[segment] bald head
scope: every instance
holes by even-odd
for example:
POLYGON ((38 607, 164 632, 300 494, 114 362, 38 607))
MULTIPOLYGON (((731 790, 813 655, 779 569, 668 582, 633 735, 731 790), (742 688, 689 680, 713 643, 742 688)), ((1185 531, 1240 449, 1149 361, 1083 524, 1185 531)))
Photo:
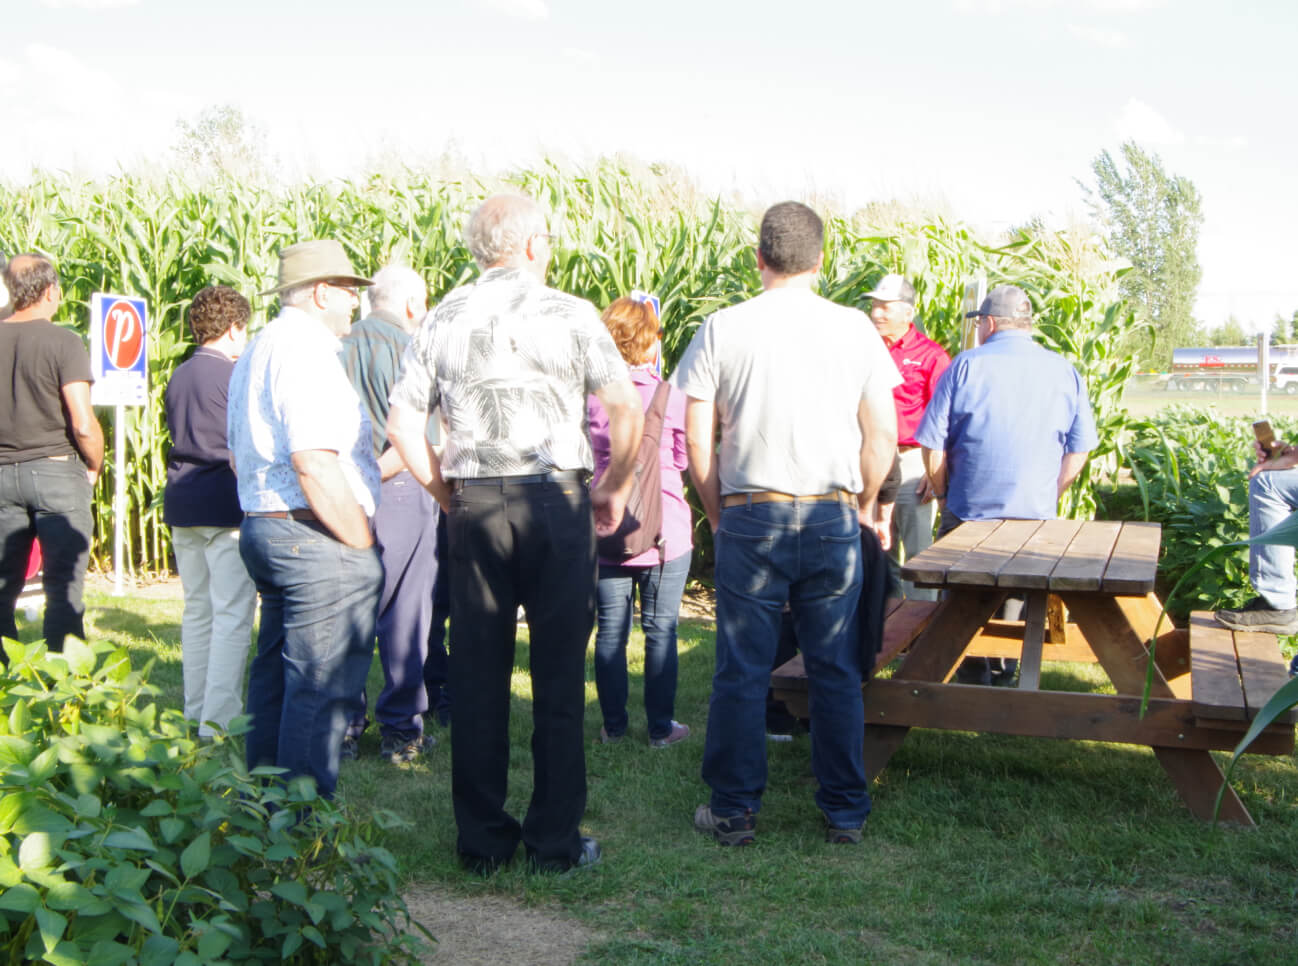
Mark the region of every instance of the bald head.
POLYGON ((527 259, 533 239, 537 236, 544 236, 547 230, 545 214, 536 202, 526 196, 502 194, 487 199, 472 215, 465 230, 465 243, 481 269, 509 265, 522 265, 527 259))

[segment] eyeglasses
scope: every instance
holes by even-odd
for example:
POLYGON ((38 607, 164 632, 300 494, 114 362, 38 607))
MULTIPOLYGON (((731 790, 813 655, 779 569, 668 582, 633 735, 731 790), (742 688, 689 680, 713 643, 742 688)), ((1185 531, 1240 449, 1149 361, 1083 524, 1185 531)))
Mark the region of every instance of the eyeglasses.
POLYGON ((359 288, 354 285, 345 284, 332 280, 326 280, 324 284, 332 288, 345 292, 350 296, 359 300, 359 288))

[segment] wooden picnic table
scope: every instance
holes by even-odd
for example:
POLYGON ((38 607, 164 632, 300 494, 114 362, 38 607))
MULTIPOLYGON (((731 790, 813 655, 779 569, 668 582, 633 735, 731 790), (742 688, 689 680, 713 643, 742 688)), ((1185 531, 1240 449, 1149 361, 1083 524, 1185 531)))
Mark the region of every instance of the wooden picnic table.
MULTIPOLYGON (((901 567, 904 578, 945 592, 920 631, 908 634, 909 647, 892 677, 872 679, 864 689, 866 719, 865 754, 867 773, 876 778, 913 727, 1119 742, 1149 746, 1194 815, 1209 818, 1224 777, 1208 751, 1233 749, 1258 708, 1286 679, 1284 665, 1272 635, 1236 634, 1213 624, 1209 615, 1197 615, 1192 669, 1190 634, 1169 627, 1160 635, 1147 712, 1139 714, 1148 665, 1147 645, 1162 607, 1153 593, 1160 540, 1160 526, 1148 523, 1008 520, 965 523, 901 567), (1098 660, 1117 694, 1046 691, 1040 688, 1042 660, 1098 660), (1013 656, 1021 659, 1018 688, 949 683, 965 654, 1013 656), (1008 594, 1026 597, 1025 620, 1017 622, 993 620, 1008 594), (1047 615, 1052 594, 1067 608, 1068 624, 1047 615)), ((1292 723, 1272 725, 1257 740, 1254 751, 1284 755, 1294 748, 1292 723)), ((1220 807, 1222 819, 1252 825, 1252 818, 1229 786, 1220 807)))

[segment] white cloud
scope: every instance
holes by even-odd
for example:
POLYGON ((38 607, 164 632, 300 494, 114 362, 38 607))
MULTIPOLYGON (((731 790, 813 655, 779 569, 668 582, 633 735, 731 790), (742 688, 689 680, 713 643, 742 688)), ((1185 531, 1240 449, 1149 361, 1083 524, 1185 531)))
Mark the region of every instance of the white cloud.
POLYGON ((1248 139, 1241 135, 1196 135, 1191 138, 1191 142, 1196 146, 1215 147, 1235 150, 1245 148, 1248 144, 1248 139))
POLYGON ((133 6, 138 4, 140 0, 40 0, 44 6, 55 9, 71 8, 92 10, 97 9, 107 9, 133 6))
POLYGON ((1115 132, 1120 140, 1132 140, 1145 145, 1162 146, 1183 144, 1186 139, 1184 134, 1178 130, 1164 117, 1153 108, 1142 101, 1132 97, 1127 103, 1115 123, 1115 132))
POLYGON ((568 47, 564 47, 561 52, 564 58, 574 63, 578 66, 586 68, 596 68, 600 62, 600 56, 595 52, 587 49, 568 47))
POLYGON ((1129 38, 1124 32, 1080 25, 1070 23, 1066 26, 1070 34, 1085 42, 1109 49, 1120 49, 1128 46, 1129 38))
POLYGON ((1042 10, 1074 7, 1092 11, 1129 13, 1152 9, 1163 6, 1167 0, 1079 0, 1006 0, 953 0, 953 9, 958 12, 973 14, 998 15, 1014 10, 1042 10))
POLYGON ((550 10, 546 0, 485 0, 488 6, 509 16, 531 21, 547 20, 550 15, 550 10))

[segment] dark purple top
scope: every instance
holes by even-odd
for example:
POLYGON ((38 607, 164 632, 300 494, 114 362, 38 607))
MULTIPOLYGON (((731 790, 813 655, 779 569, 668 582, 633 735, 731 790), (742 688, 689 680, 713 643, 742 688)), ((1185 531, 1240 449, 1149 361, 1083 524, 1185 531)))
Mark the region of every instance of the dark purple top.
POLYGON ((167 484, 164 494, 164 522, 171 526, 201 526, 238 527, 244 517, 238 501, 236 476, 230 466, 226 432, 226 415, 229 381, 235 362, 216 350, 200 347, 191 358, 176 369, 165 391, 166 418, 172 441, 167 467, 167 484))

